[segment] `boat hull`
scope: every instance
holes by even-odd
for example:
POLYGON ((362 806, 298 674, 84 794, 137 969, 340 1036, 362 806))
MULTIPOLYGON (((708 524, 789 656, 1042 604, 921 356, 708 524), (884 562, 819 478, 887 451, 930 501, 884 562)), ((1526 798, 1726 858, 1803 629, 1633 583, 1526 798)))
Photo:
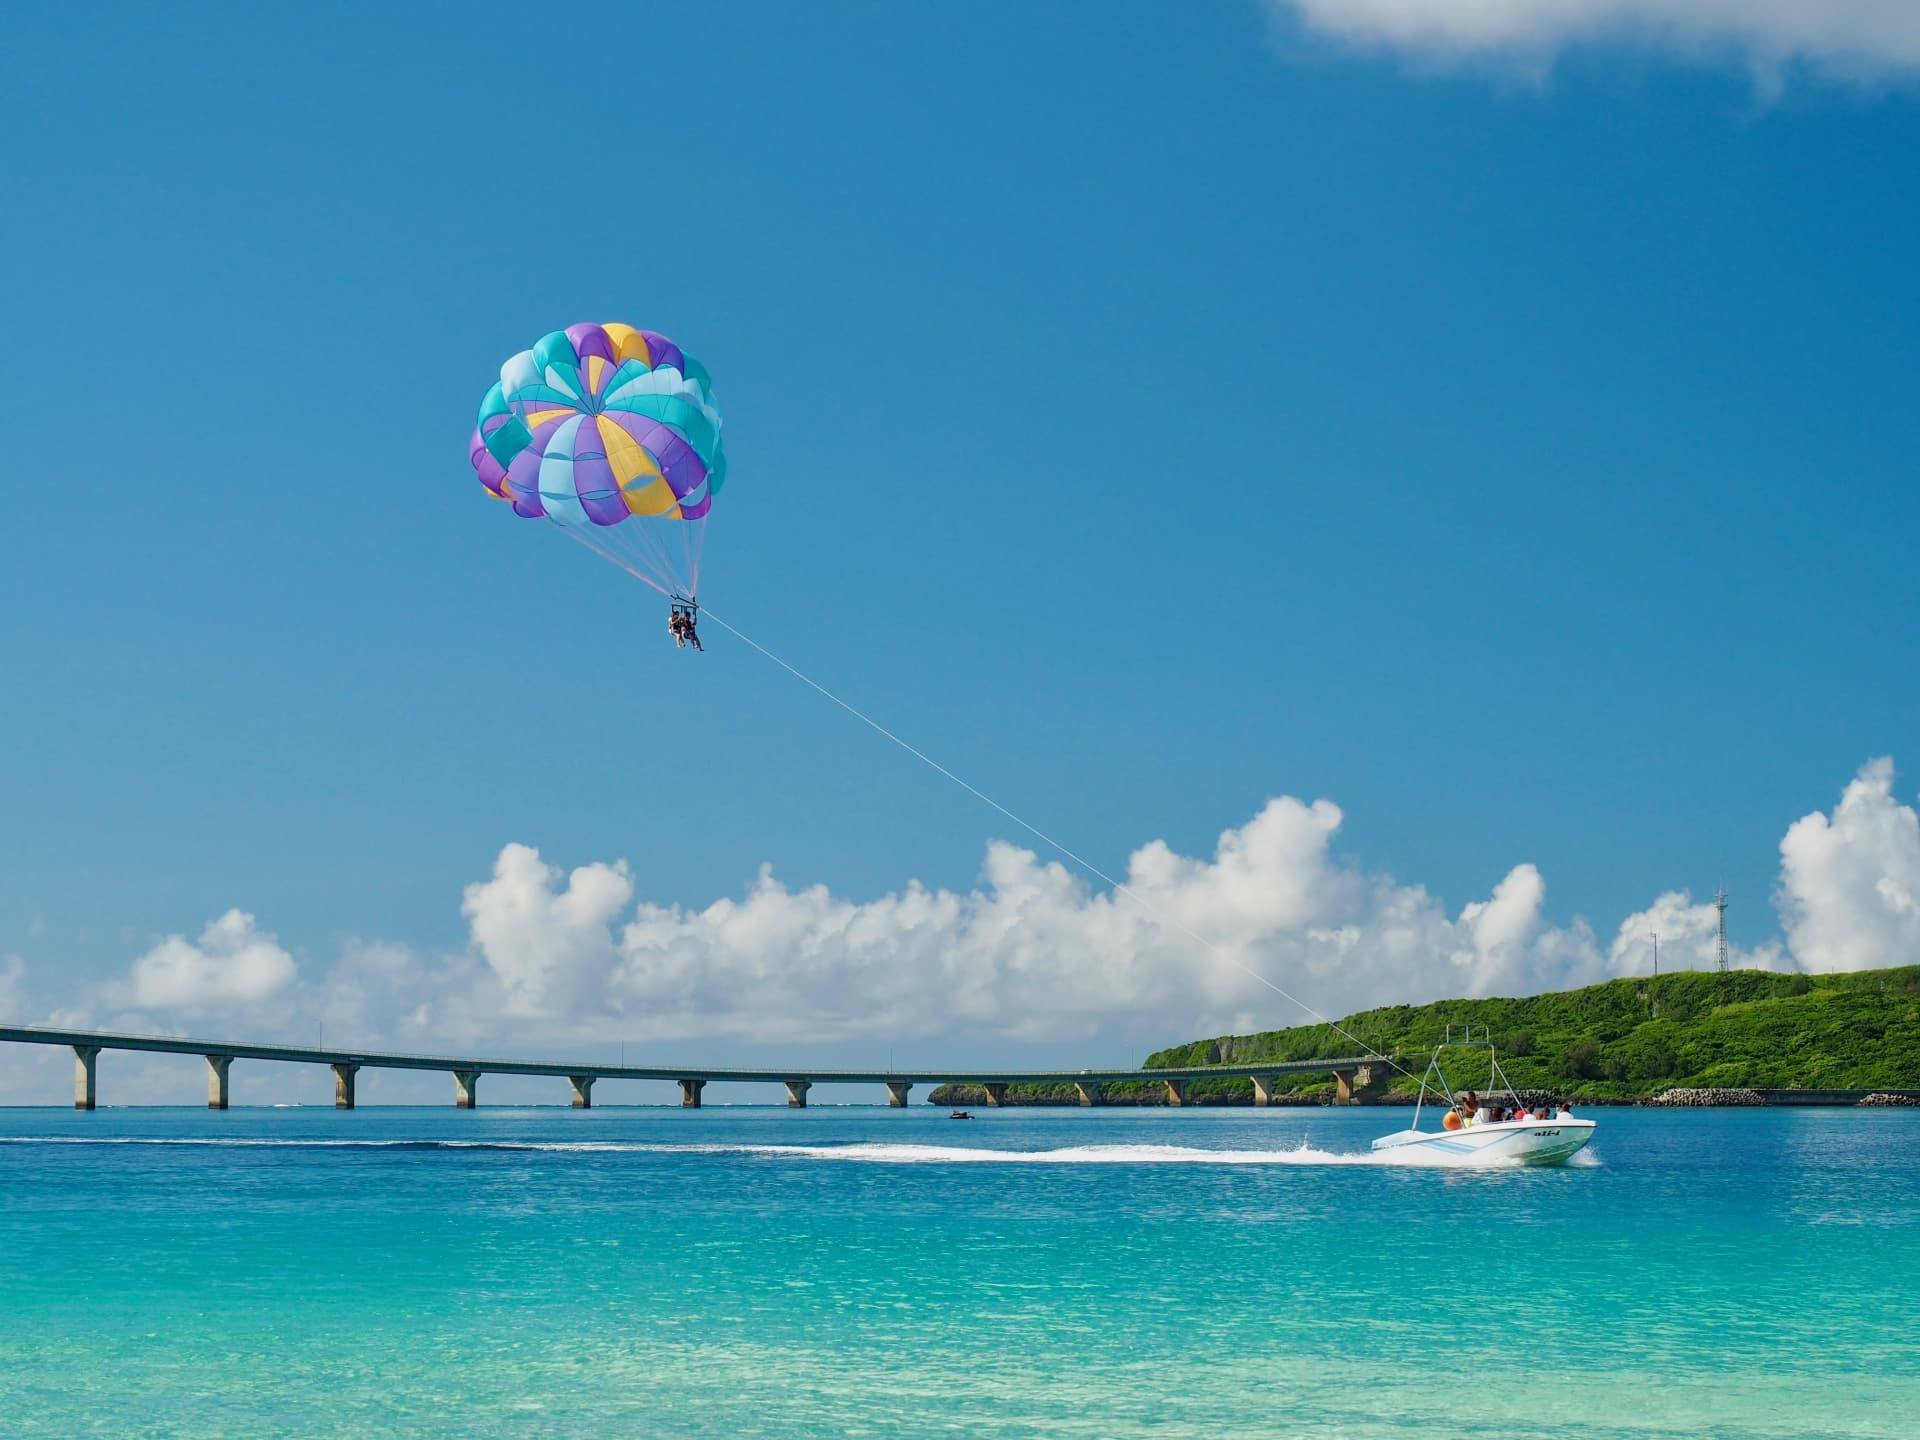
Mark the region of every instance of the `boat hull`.
POLYGON ((1407 1130, 1374 1140, 1373 1153, 1391 1163, 1456 1168, 1542 1167, 1562 1164, 1583 1149, 1594 1135, 1594 1120, 1568 1118, 1549 1121, 1528 1121, 1478 1125, 1461 1130, 1436 1132, 1407 1130))

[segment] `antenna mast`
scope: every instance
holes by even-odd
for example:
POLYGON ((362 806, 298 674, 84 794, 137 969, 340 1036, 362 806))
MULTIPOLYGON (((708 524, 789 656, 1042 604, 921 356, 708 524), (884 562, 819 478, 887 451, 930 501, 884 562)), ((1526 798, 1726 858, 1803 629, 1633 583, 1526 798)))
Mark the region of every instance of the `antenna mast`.
POLYGON ((1718 972, 1725 973, 1728 969, 1728 952, 1725 919, 1728 900, 1728 896, 1724 889, 1718 889, 1714 897, 1717 916, 1716 964, 1718 972))

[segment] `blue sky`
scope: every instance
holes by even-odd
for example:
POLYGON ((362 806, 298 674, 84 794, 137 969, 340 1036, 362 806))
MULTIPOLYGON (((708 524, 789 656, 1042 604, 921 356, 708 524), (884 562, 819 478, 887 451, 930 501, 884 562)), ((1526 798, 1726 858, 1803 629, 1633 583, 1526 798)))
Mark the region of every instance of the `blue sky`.
MULTIPOLYGON (((1529 864, 1545 877, 1544 919, 1601 933, 1666 891, 1732 889, 1741 944, 1772 942, 1785 828, 1834 804, 1863 763, 1920 754, 1915 567, 1920 106, 1899 53, 1867 78, 1787 62, 1763 83, 1736 33, 1718 50, 1563 38, 1467 57, 1316 29, 1315 5, 614 7, 528 23, 524 7, 33 11, 11 16, 0 89, 8 135, 0 303, 18 466, 0 552, 0 938, 25 1012, 131 1013, 109 990, 138 954, 240 907, 320 986, 343 945, 376 938, 419 963, 475 945, 461 895, 515 842, 566 868, 627 860, 635 899, 700 908, 773 875, 861 903, 909 884, 968 892, 1005 823, 718 633, 703 658, 672 651, 654 594, 482 496, 465 459, 474 406, 504 357, 570 321, 619 318, 670 333, 713 370, 733 469, 709 531, 703 597, 730 620, 1109 869, 1155 838, 1199 858, 1276 795, 1337 803, 1339 864, 1423 890, 1453 916, 1529 864)), ((142 1007, 151 1024, 275 1024, 269 1014, 142 1007)))

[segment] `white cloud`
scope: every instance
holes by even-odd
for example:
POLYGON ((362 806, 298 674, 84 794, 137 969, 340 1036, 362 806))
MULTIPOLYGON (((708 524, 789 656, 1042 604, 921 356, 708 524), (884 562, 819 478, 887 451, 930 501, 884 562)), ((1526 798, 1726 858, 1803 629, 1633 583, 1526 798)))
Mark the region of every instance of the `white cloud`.
MULTIPOLYGON (((1717 966, 1718 912, 1712 901, 1695 903, 1690 892, 1674 891, 1662 894, 1649 908, 1628 917, 1619 927, 1608 953, 1608 974, 1615 976, 1651 974, 1653 966, 1653 934, 1659 936, 1659 962, 1662 973, 1680 970, 1708 970, 1717 966)), ((1729 942, 1729 966, 1738 969, 1796 969, 1776 938, 1753 948, 1729 942)))
MULTIPOLYGON (((1675 890, 1622 921, 1604 946, 1584 920, 1554 924, 1541 871, 1517 863, 1486 896, 1452 912, 1423 887, 1364 870, 1335 851, 1344 816, 1334 803, 1280 797, 1219 838, 1210 855, 1189 857, 1156 840, 1131 855, 1124 877, 1138 904, 1011 843, 989 844, 978 883, 964 891, 907 886, 865 902, 782 882, 766 867, 740 895, 690 907, 640 898, 625 860, 561 870, 525 844, 505 845, 488 876, 465 889, 466 946, 432 954, 379 940, 352 940, 318 983, 301 981, 293 957, 247 913, 229 910, 192 941, 170 935, 58 1018, 85 1027, 102 1010, 114 1028, 148 1028, 181 1016, 215 1014, 261 1038, 326 1036, 358 1045, 443 1049, 731 1039, 753 1046, 836 1046, 949 1037, 957 1044, 1146 1043, 1300 1022, 1304 1016, 1255 977, 1264 976, 1328 1014, 1457 995, 1524 994, 1650 971, 1649 931, 1661 934, 1663 971, 1713 966, 1715 908, 1675 890)), ((1867 764, 1831 811, 1795 821, 1782 840, 1778 903, 1786 938, 1732 951, 1736 967, 1847 969, 1920 961, 1920 815, 1894 798, 1891 762, 1867 764)), ((24 967, 15 956, 0 963, 0 1013, 22 1001, 24 967)))
POLYGON ((481 996, 483 978, 467 956, 423 956, 409 947, 390 942, 355 938, 346 942, 339 960, 327 974, 317 996, 301 1007, 336 1037, 352 1037, 355 1044, 377 1036, 426 1045, 478 1037, 485 1029, 474 1024, 474 1001, 498 1009, 497 993, 481 996))
POLYGON ((278 995, 295 981, 297 969, 294 959, 271 934, 258 930, 254 916, 235 908, 209 924, 195 941, 171 934, 134 961, 125 982, 108 988, 110 1003, 185 1014, 203 1014, 255 1006, 278 995))
POLYGON ((1585 924, 1556 929, 1543 919, 1545 885, 1534 866, 1517 866, 1492 895, 1453 918, 1425 890, 1361 872, 1330 853, 1342 816, 1333 804, 1281 798, 1221 838, 1211 858, 1184 857, 1156 840, 1130 858, 1126 884, 1141 902, 1087 885, 1062 867, 1006 842, 989 845, 979 886, 963 893, 915 885, 865 903, 841 899, 819 886, 791 889, 765 869, 744 896, 694 908, 645 902, 621 925, 633 888, 626 864, 584 866, 565 876, 524 845, 504 848, 489 880, 468 887, 465 906, 475 947, 499 985, 508 1014, 563 1027, 645 1039, 726 1034, 754 1040, 835 1040, 868 1035, 976 1034, 1015 1039, 1089 1035, 1113 1020, 1145 1020, 1170 1032, 1297 1017, 1249 969, 1276 980, 1330 1014, 1371 1003, 1528 988, 1598 976, 1604 965, 1585 924))
POLYGON ((1737 56, 1762 73, 1797 63, 1847 78, 1878 78, 1920 69, 1920 7, 1911 0, 1266 0, 1275 16, 1295 17, 1310 30, 1358 45, 1384 47, 1431 60, 1493 59, 1537 67, 1572 47, 1598 42, 1630 44, 1691 57, 1737 56))
MULTIPOLYGON (((1333 853, 1343 814, 1334 803, 1280 798, 1220 837, 1211 857, 1184 856, 1157 840, 1135 851, 1124 876, 1139 904, 1007 842, 989 845, 979 885, 962 893, 917 885, 864 903, 834 896, 823 887, 790 888, 765 868, 744 896, 694 908, 644 902, 623 922, 634 888, 626 863, 586 865, 565 876, 524 845, 503 849, 492 878, 466 891, 473 941, 511 1014, 585 1032, 657 1039, 726 1034, 756 1041, 948 1034, 1030 1039, 1088 1036, 1116 1026, 1183 1034, 1300 1020, 1253 973, 1267 977, 1326 1013, 1455 995, 1522 994, 1650 971, 1649 932, 1661 934, 1663 970, 1712 968, 1717 924, 1714 905, 1674 890, 1623 921, 1604 949, 1585 921, 1550 922, 1545 879, 1533 864, 1516 864, 1490 894, 1452 914, 1422 887, 1364 871, 1333 853)), ((1780 910, 1788 937, 1729 949, 1735 968, 1849 969, 1920 961, 1920 817, 1891 797, 1891 762, 1874 761, 1847 789, 1831 819, 1816 813, 1792 825, 1781 845, 1780 910)))
POLYGON ((553 888, 558 876, 531 847, 509 843, 498 856, 491 879, 467 886, 463 906, 474 942, 502 986, 507 1014, 532 1018, 572 1013, 593 1002, 618 960, 610 926, 633 897, 633 886, 625 862, 586 865, 573 871, 563 889, 553 888))
POLYGON ((1816 971, 1850 970, 1920 962, 1920 815, 1893 797, 1893 761, 1885 757, 1868 763, 1847 787, 1831 816, 1815 812, 1792 824, 1780 844, 1781 870, 1777 901, 1792 953, 1804 968, 1816 971))

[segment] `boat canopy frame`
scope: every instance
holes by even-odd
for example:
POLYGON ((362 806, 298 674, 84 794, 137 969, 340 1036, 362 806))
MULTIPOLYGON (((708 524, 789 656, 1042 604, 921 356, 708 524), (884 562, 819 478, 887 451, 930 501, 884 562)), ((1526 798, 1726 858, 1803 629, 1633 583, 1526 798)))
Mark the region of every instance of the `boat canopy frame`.
POLYGON ((1423 1076, 1411 1128, 1418 1129, 1427 1094, 1430 1088, 1444 1095, 1450 1109, 1459 1102, 1439 1065, 1442 1054, 1449 1049, 1484 1049, 1488 1055, 1489 1073, 1486 1094, 1506 1093, 1518 1101, 1518 1096, 1499 1064, 1489 1026, 1448 1023, 1442 1041, 1435 1049, 1423 1076), (1463 1036, 1456 1038, 1455 1029, 1463 1030, 1463 1036))

